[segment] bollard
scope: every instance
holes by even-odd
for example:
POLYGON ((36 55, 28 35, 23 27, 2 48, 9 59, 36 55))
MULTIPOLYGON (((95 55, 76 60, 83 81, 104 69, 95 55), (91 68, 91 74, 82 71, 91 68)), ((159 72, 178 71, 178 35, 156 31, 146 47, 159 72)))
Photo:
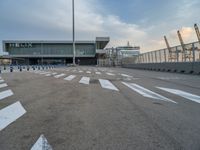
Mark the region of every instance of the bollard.
POLYGON ((10 72, 13 72, 13 68, 11 66, 10 68, 10 72))
POLYGON ((6 70, 6 67, 4 65, 4 70, 6 70))
POLYGON ((20 65, 20 72, 22 72, 22 67, 20 65))
POLYGON ((29 67, 27 67, 27 71, 29 71, 29 67))

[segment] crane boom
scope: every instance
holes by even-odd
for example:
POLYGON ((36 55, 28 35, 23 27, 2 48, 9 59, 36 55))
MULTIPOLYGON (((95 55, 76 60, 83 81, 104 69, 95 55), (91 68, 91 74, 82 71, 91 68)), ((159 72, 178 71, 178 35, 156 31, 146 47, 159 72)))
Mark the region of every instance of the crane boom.
POLYGON ((171 51, 171 47, 170 47, 166 36, 164 36, 164 38, 167 48, 169 51, 170 53, 171 51))
POLYGON ((198 27, 196 23, 194 26, 197 36, 199 42, 200 44, 200 32, 198 27))
POLYGON ((182 46, 183 51, 185 51, 185 45, 182 38, 180 31, 178 30, 177 32, 181 46, 182 46))

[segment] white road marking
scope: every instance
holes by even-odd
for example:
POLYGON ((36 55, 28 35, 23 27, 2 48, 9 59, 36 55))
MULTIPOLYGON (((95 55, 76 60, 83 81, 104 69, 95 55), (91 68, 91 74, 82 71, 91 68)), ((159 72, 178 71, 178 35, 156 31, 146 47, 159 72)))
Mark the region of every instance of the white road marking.
POLYGON ((50 72, 44 72, 40 73, 40 75, 50 74, 48 73, 50 72))
POLYGON ((79 73, 83 73, 84 72, 80 70, 79 73))
POLYGON ((48 76, 47 77, 51 76, 51 74, 47 74, 44 76, 48 76))
POLYGON ((0 80, 0 83, 3 83, 4 81, 5 80, 0 80))
POLYGON ((101 72, 96 72, 97 75, 101 75, 101 72))
POLYGON ((102 79, 99 79, 99 83, 100 82, 102 88, 108 89, 112 90, 119 91, 110 81, 102 79))
POLYGON ((36 142, 31 149, 32 150, 53 150, 51 146, 48 142, 46 138, 45 139, 44 135, 41 135, 37 141, 36 142))
POLYGON ((53 73, 51 74, 53 75, 55 75, 59 74, 55 72, 53 73))
POLYGON ((144 96, 145 97, 151 98, 153 99, 166 101, 174 103, 178 103, 165 97, 154 92, 140 86, 136 84, 132 83, 130 83, 122 82, 122 83, 131 89, 144 96))
POLYGON ((165 91, 171 93, 182 97, 190 100, 195 102, 200 103, 200 96, 189 93, 181 90, 167 88, 159 87, 157 87, 157 88, 165 91))
POLYGON ((0 100, 4 99, 5 98, 13 95, 13 92, 10 90, 5 90, 7 91, 0 92, 0 100))
POLYGON ((1 110, 0 111, 0 131, 2 130, 10 124, 15 121, 26 113, 26 111, 23 107, 20 102, 17 102, 13 104, 6 107, 1 110))
POLYGON ((89 71, 85 72, 88 74, 91 74, 91 72, 89 71))
POLYGON ((66 75, 67 74, 62 74, 64 73, 54 76, 56 78, 60 78, 66 75))
POLYGON ((8 86, 5 82, 4 84, 0 84, 0 88, 3 88, 8 86))
POLYGON ((76 72, 78 70, 74 70, 71 72, 76 72))
POLYGON ((115 76, 115 74, 111 73, 106 73, 106 74, 111 76, 115 76))
POLYGON ((131 78, 134 77, 126 74, 125 74, 121 74, 121 76, 131 78))
POLYGON ((63 79, 69 81, 73 80, 76 76, 75 75, 71 75, 63 79))
POLYGON ((89 77, 82 77, 80 81, 78 82, 80 83, 89 85, 90 79, 89 77))

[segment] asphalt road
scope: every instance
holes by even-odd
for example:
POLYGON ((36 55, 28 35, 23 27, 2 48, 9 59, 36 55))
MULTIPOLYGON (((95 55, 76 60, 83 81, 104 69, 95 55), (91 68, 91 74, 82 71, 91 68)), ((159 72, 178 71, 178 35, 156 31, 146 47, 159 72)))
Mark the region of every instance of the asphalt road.
POLYGON ((30 150, 42 134, 54 150, 183 150, 200 150, 200 76, 158 72, 154 72, 120 68, 75 67, 77 68, 62 68, 51 70, 25 72, 3 73, 1 76, 4 81, 0 84, 7 83, 7 86, 0 88, 0 92, 10 90, 14 93, 3 97, 0 101, 0 150, 30 150), (11 112, 7 114, 8 107, 18 101, 22 106, 13 107, 11 112), (4 127, 1 127, 9 118, 14 119, 4 127), (9 116, 14 114, 13 118, 9 116), (22 112, 23 108, 26 112, 22 112))

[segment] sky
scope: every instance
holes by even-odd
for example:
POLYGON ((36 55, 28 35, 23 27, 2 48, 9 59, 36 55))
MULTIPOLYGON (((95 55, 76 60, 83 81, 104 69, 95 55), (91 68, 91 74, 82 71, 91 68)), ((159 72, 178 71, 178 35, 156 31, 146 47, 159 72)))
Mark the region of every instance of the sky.
MULTIPOLYGON (((165 48, 166 46, 162 36, 166 35, 171 46, 179 45, 179 42, 177 34, 177 30, 181 31, 185 43, 197 41, 197 39, 193 25, 196 23, 200 25, 200 16, 199 18, 200 10, 199 8, 200 4, 200 0, 176 0, 178 1, 171 0, 136 0, 75 0, 75 16, 76 40, 95 40, 95 37, 102 36, 109 36, 111 40, 107 47, 113 47, 126 45, 128 41, 134 46, 140 46, 142 52, 150 51, 165 48)), ((72 0, 0 0, 0 51, 2 48, 2 40, 72 40, 72 0)))

